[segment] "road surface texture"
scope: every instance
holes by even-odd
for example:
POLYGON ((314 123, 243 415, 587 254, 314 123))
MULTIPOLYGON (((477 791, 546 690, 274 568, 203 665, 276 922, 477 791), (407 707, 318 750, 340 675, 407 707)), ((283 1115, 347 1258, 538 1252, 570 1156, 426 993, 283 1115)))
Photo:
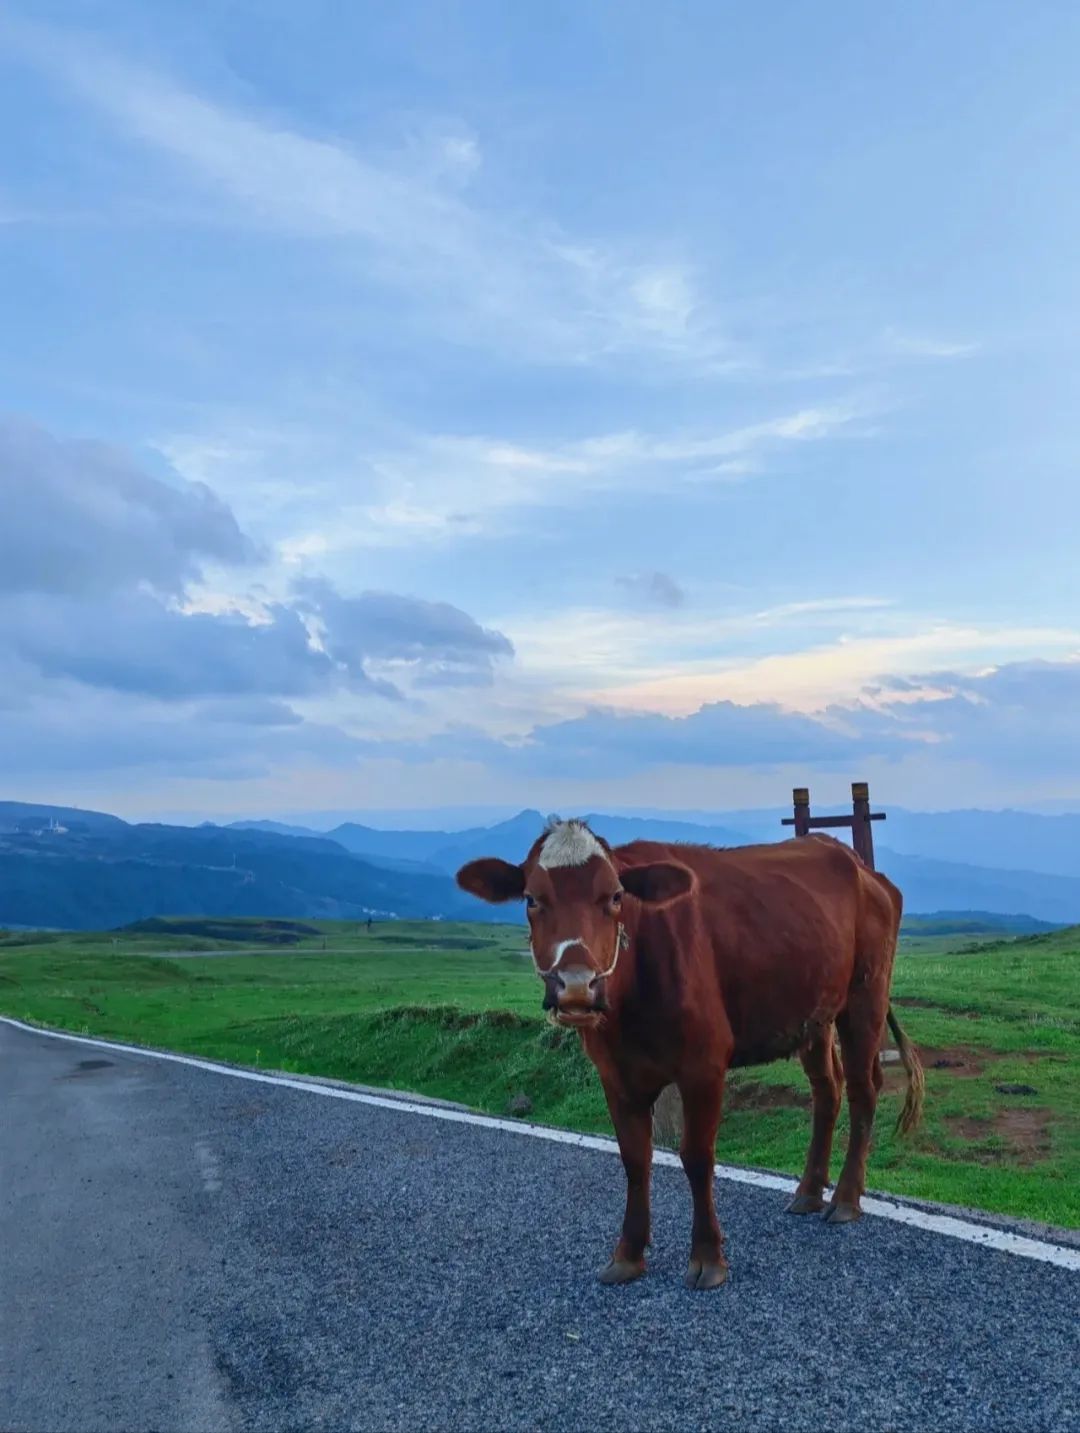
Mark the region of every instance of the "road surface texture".
POLYGON ((647 1279, 626 1288, 601 1288, 592 1276, 609 1254, 622 1204, 622 1166, 609 1154, 341 1100, 0 1026, 0 1429, 36 1433, 199 1433, 203 1430, 697 1430, 1063 1430, 1080 1427, 1076 1367, 1080 1274, 874 1217, 844 1228, 782 1214, 784 1194, 721 1181, 717 1189, 733 1272, 719 1292, 691 1293, 681 1284, 688 1243, 688 1197, 680 1170, 655 1171, 655 1246, 647 1279))

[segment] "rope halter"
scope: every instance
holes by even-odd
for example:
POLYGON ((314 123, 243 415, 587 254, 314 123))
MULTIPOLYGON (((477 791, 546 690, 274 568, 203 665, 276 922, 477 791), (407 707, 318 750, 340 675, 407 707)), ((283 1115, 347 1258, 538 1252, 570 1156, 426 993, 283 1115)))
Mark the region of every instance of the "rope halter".
MULTIPOLYGON (((594 979, 606 979, 614 973, 621 953, 630 947, 630 937, 623 924, 620 920, 617 924, 616 938, 613 957, 607 968, 597 973, 594 979)), ((561 950, 549 968, 543 969, 538 963, 534 947, 530 937, 529 948, 535 970, 544 979, 557 973, 559 965, 568 946, 561 950)), ((571 942, 570 944, 578 944, 581 942, 571 942)))

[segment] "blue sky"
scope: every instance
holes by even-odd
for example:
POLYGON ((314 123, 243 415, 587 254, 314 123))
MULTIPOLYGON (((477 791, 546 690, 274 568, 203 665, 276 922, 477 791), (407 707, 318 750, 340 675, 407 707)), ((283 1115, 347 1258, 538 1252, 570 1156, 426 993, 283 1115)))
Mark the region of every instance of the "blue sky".
POLYGON ((476 804, 712 808, 772 802, 798 781, 835 798, 855 776, 907 807, 1080 801, 1077 346, 1080 252, 1075 74, 1080 12, 1063 5, 939 7, 598 3, 365 5, 37 0, 1 20, 0 122, 10 136, 0 171, 0 493, 11 516, 0 536, 0 731, 10 796, 97 804, 128 814, 224 814, 476 804))

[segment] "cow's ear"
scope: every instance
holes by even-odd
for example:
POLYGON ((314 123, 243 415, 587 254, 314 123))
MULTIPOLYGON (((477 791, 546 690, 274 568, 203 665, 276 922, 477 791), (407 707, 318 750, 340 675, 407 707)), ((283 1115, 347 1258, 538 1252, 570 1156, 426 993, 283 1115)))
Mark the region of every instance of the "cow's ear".
POLYGON ((626 891, 644 903, 651 905, 665 905, 690 893, 694 885, 694 875, 688 867, 680 863, 663 861, 624 869, 619 872, 621 884, 626 891))
POLYGON ((498 858, 483 858, 468 863, 459 870, 456 877, 458 885, 464 890, 490 903, 500 903, 522 898, 524 894, 525 878, 523 869, 498 858))

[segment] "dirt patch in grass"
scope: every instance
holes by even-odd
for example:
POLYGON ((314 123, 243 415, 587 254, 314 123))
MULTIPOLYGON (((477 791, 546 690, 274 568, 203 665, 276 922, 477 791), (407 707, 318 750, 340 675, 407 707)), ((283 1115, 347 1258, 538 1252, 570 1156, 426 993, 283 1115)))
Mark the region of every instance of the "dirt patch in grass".
POLYGON ((942 1070, 953 1076, 960 1078, 973 1078, 982 1073, 988 1060, 992 1061, 1000 1057, 971 1047, 970 1046, 937 1047, 931 1046, 919 1047, 919 1053, 925 1070, 942 1070))
POLYGON ((1049 1129, 1052 1113, 1048 1108, 1024 1109, 1016 1108, 1000 1111, 996 1121, 997 1129, 1018 1152, 1021 1162, 1033 1162, 1046 1156, 1050 1150, 1050 1138, 1049 1129))
MULTIPOLYGON (((1039 1065, 1067 1063, 1069 1057, 1038 1050, 1000 1052, 964 1045, 941 1047, 920 1044, 916 1047, 925 1071, 940 1071, 955 1077, 964 1079, 978 1077, 989 1067, 1004 1060, 1021 1060, 1028 1064, 1039 1065)), ((896 1090, 906 1082, 903 1067, 895 1051, 889 1051, 882 1057, 886 1090, 896 1090)))
MULTIPOLYGON (((987 1063, 1002 1058, 992 1053, 963 1046, 938 1047, 920 1044, 917 1049, 925 1071, 940 1071, 950 1076, 964 1079, 977 1077, 983 1073, 987 1063)), ((886 1091, 893 1091, 905 1086, 906 1077, 902 1064, 897 1058, 883 1063, 886 1091)))
POLYGON ((810 1092, 787 1086, 768 1084, 755 1081, 741 1081, 727 1085, 725 1097, 725 1107, 728 1112, 747 1110, 759 1111, 794 1108, 809 1108, 811 1104, 810 1092))
POLYGON ((946 1117, 945 1124, 951 1133, 975 1146, 966 1156, 981 1164, 991 1165, 1006 1162, 1029 1167, 1048 1155, 1051 1146, 1049 1130, 1052 1114, 1048 1108, 1033 1108, 1010 1108, 997 1111, 992 1117, 971 1115, 946 1117))

